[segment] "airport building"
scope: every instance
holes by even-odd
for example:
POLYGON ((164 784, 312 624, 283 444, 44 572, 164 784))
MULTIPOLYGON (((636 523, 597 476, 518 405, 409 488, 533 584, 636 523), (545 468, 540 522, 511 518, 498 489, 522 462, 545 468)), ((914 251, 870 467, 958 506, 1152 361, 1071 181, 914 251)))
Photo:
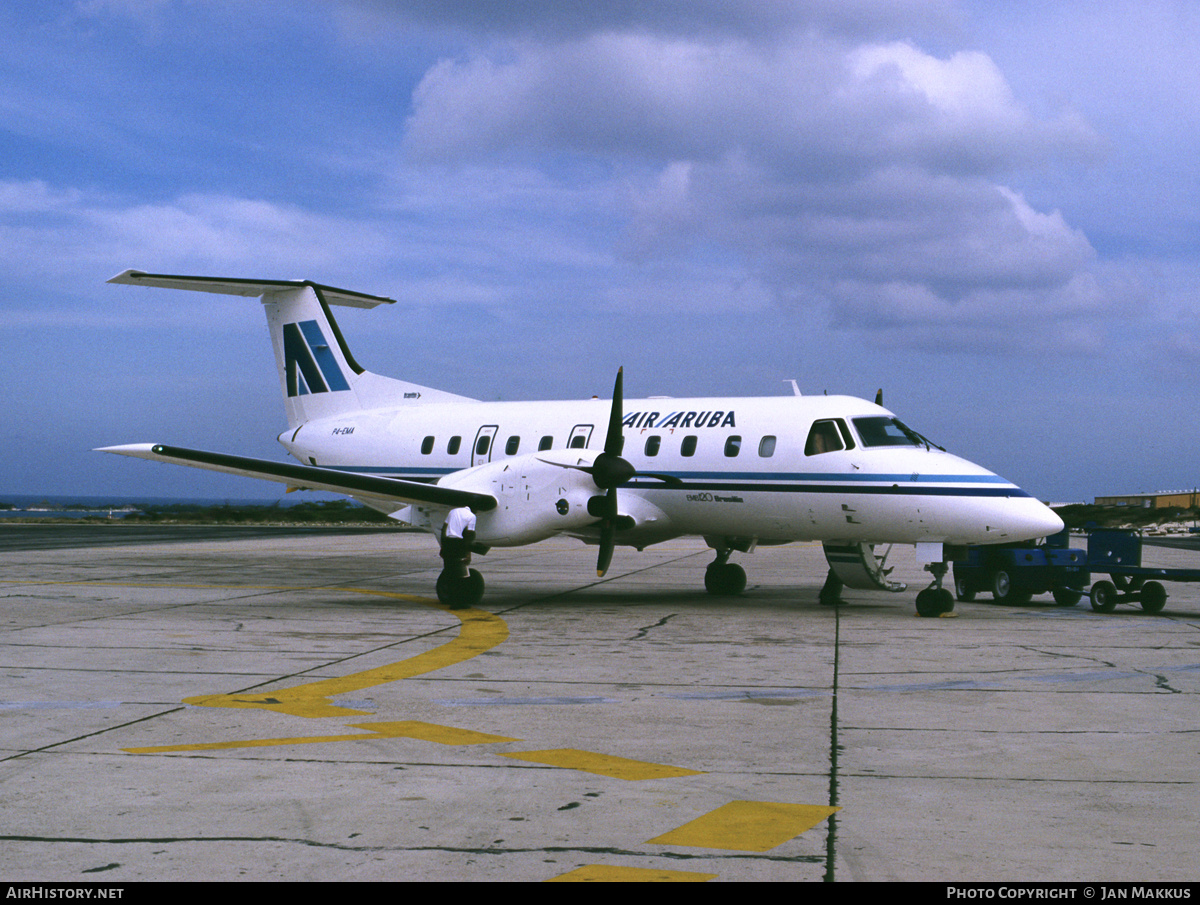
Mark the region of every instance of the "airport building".
POLYGON ((1099 496, 1095 498, 1095 505, 1106 506, 1126 506, 1146 508, 1195 508, 1200 507, 1200 490, 1194 489, 1190 491, 1179 491, 1113 496, 1099 496))

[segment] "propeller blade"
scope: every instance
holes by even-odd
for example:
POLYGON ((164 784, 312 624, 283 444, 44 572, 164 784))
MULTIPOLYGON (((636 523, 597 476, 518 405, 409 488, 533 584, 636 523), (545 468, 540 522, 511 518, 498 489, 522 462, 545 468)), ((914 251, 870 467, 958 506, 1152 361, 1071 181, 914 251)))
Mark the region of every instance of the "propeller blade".
POLYGON ((623 441, 622 429, 623 409, 623 367, 618 369, 613 392, 612 406, 605 439, 604 453, 614 456, 618 456, 622 453, 623 441))
POLYGON ((611 564, 615 547, 615 529, 611 522, 606 521, 601 528, 601 535, 597 566, 597 577, 604 577, 611 564))
POLYGON ((597 567, 597 577, 604 577, 611 563, 615 547, 616 522, 618 517, 617 498, 617 489, 613 487, 606 492, 603 502, 604 511, 600 526, 600 540, 597 567))

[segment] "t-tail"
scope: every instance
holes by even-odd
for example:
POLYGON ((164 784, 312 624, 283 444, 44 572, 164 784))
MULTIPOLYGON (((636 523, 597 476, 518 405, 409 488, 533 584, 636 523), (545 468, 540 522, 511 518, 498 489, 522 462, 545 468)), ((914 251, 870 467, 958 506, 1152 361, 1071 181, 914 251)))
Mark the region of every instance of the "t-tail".
POLYGON ((355 361, 332 313, 331 304, 365 308, 394 303, 393 299, 325 286, 308 281, 273 281, 153 274, 128 269, 108 282, 260 298, 266 313, 290 429, 295 428, 311 420, 380 407, 433 402, 469 401, 464 397, 368 372, 355 361))

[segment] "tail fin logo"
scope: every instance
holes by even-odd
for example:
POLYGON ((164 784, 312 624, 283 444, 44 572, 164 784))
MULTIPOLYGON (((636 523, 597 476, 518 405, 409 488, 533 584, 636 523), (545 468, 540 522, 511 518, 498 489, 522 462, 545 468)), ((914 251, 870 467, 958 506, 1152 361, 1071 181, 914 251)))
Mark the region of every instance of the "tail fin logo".
POLYGON ((316 320, 283 325, 283 347, 285 363, 287 397, 292 397, 325 392, 350 390, 349 386, 316 320))

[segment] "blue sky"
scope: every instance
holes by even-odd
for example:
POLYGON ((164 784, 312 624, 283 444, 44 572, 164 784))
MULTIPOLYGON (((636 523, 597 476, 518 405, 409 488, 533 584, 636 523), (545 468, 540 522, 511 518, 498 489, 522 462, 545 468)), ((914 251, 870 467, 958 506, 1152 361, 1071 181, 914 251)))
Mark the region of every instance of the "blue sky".
POLYGON ((1200 83, 1200 6, 1190 2, 996 3, 943 0, 731 0, 304 2, 149 0, 17 1, 0 6, 0 376, 7 398, 0 493, 275 497, 274 486, 92 453, 92 447, 151 440, 279 459, 283 411, 262 315, 253 301, 105 284, 123 269, 260 278, 303 278, 397 298, 397 306, 340 316, 355 357, 369 369, 482 399, 581 398, 606 393, 623 363, 627 395, 772 395, 791 391, 874 394, 925 435, 1050 500, 1196 486, 1200 418, 1188 393, 1200 368, 1200 83))

